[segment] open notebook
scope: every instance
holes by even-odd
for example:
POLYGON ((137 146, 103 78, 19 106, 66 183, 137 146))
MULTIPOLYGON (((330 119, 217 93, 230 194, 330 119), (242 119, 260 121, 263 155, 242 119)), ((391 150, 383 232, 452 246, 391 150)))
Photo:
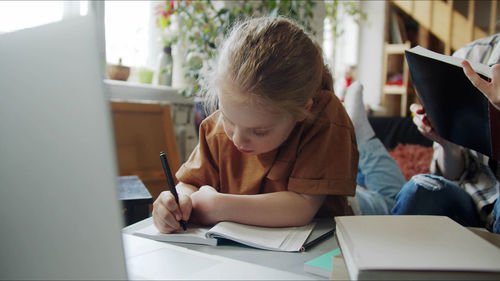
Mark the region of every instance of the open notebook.
POLYGON ((251 247, 276 251, 300 251, 314 227, 315 223, 313 222, 307 225, 299 227, 283 227, 277 228, 261 227, 230 222, 221 222, 212 227, 206 227, 189 224, 187 231, 168 234, 160 233, 153 223, 150 217, 150 223, 146 226, 134 232, 135 235, 159 241, 211 245, 217 245, 219 239, 228 239, 251 247))

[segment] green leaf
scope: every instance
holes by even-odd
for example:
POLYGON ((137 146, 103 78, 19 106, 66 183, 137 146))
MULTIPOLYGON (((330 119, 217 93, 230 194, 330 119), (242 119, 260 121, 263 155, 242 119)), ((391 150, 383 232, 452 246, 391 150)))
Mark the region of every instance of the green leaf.
POLYGON ((158 22, 159 27, 163 29, 167 27, 168 26, 167 22, 167 18, 163 17, 159 17, 158 22))

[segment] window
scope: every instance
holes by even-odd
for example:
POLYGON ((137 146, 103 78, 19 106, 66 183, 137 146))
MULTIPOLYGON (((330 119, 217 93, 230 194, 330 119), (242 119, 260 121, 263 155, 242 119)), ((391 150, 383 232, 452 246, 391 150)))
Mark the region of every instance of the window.
POLYGON ((135 67, 154 67, 155 61, 154 53, 155 51, 155 43, 159 44, 156 33, 159 32, 155 26, 154 7, 159 3, 156 1, 105 1, 105 8, 106 59, 109 64, 117 64, 121 58, 123 65, 135 67))
POLYGON ((325 17, 324 24, 324 33, 323 48, 327 62, 332 69, 335 83, 334 88, 334 92, 338 94, 342 93, 346 86, 346 74, 350 69, 352 67, 358 65, 358 45, 359 27, 354 18, 345 12, 343 6, 339 5, 337 12, 338 23, 337 24, 337 31, 342 30, 339 37, 335 38, 332 30, 333 26, 329 19, 325 17))
POLYGON ((37 26, 61 20, 64 18, 79 15, 86 15, 88 12, 88 1, 0 1, 0 34, 37 26))

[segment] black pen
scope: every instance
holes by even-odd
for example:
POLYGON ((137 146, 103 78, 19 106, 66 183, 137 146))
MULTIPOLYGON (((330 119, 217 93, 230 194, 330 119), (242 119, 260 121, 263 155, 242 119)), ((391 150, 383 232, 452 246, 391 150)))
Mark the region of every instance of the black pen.
POLYGON ((321 235, 313 240, 309 242, 308 242, 301 247, 300 251, 303 252, 310 248, 312 246, 313 246, 329 237, 329 236, 334 234, 335 230, 335 228, 321 235))
MULTIPOLYGON (((178 193, 177 193, 173 178, 168 163, 166 156, 164 152, 160 152, 160 157, 163 168, 167 181, 170 191, 173 195, 177 204, 179 203, 178 193)), ((185 221, 181 219, 179 222, 185 232, 187 228, 185 221)))

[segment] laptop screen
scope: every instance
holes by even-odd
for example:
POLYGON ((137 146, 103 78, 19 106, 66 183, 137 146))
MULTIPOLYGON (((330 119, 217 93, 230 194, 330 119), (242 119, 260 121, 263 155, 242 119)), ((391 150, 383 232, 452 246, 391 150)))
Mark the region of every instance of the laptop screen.
POLYGON ((120 230, 124 226, 117 195, 117 166, 108 100, 103 88, 102 75, 105 62, 99 48, 95 18, 89 15, 16 32, 0 35, 0 252, 0 279, 125 279, 126 275, 120 230))

